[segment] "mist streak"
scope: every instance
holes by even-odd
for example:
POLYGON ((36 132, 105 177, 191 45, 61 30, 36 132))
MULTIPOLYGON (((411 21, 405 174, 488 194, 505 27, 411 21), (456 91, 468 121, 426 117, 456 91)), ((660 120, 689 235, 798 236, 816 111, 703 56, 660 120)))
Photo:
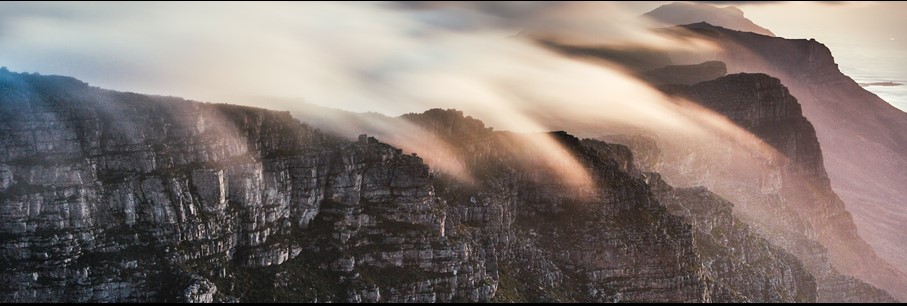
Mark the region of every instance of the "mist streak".
MULTIPOLYGON (((0 39, 0 59, 14 69, 73 75, 100 86, 143 92, 166 93, 196 99, 290 110, 302 118, 321 117, 320 126, 353 139, 351 131, 393 135, 383 140, 409 151, 418 152, 431 165, 469 182, 473 179, 456 150, 457 143, 449 143, 413 124, 380 116, 360 116, 352 128, 349 115, 305 114, 314 110, 301 102, 359 112, 370 111, 393 115, 433 108, 457 108, 498 129, 533 133, 560 129, 589 136, 617 126, 684 134, 693 139, 709 133, 714 120, 690 111, 617 68, 576 61, 542 47, 536 39, 628 46, 703 48, 695 43, 675 41, 648 30, 651 25, 614 3, 450 3, 413 6, 389 3, 202 3, 44 4, 0 4, 6 18, 1 21, 8 31, 0 39)), ((552 137, 542 136, 530 138, 543 155, 543 164, 565 182, 590 183, 590 173, 552 137)), ((726 125, 729 134, 746 135, 726 125)))

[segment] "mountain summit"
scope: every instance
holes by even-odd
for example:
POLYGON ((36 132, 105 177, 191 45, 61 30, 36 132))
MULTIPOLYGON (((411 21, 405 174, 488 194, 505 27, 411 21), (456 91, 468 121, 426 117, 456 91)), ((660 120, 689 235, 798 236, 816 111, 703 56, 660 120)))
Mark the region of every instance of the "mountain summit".
POLYGON ((674 2, 674 3, 663 5, 643 15, 656 21, 670 25, 682 25, 703 22, 727 28, 760 34, 770 36, 775 36, 771 31, 756 24, 745 17, 743 11, 736 7, 730 6, 722 8, 706 4, 682 2, 674 2))

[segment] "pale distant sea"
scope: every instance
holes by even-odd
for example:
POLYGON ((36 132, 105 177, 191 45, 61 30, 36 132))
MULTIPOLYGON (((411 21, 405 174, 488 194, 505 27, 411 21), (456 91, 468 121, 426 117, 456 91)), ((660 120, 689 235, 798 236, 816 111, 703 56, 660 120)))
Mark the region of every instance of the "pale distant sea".
POLYGON ((907 112, 907 54, 903 50, 872 48, 856 45, 845 45, 838 48, 829 45, 841 71, 859 83, 890 82, 904 84, 897 86, 868 86, 864 88, 896 107, 907 112))

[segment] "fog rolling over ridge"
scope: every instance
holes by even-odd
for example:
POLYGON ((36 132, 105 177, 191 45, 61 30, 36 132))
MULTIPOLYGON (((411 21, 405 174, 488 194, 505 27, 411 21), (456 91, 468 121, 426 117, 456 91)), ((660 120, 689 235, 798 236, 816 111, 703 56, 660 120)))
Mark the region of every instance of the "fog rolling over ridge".
MULTIPOLYGON (((83 65, 114 69, 110 71, 91 71, 83 78, 96 85, 147 92, 174 94, 182 97, 276 108, 299 112, 305 108, 294 104, 302 102, 354 111, 375 111, 391 115, 437 107, 460 109, 500 130, 534 132, 558 129, 558 122, 582 122, 630 126, 692 134, 712 133, 713 118, 699 119, 696 112, 677 106, 654 89, 619 70, 571 60, 538 45, 533 38, 541 37, 579 43, 605 42, 617 46, 650 46, 658 48, 709 48, 694 41, 680 43, 647 30, 652 25, 612 3, 484 4, 476 3, 415 6, 373 3, 360 5, 320 3, 265 6, 242 4, 173 6, 168 4, 123 4, 104 11, 90 5, 54 6, 46 5, 6 4, 9 12, 22 10, 24 16, 8 19, 9 28, 20 29, 23 34, 0 41, 12 47, 0 57, 44 73, 85 74, 68 72, 83 65), (130 53, 132 60, 106 56, 146 45, 153 38, 156 52, 130 53), (56 52, 78 52, 80 61, 56 66, 56 52), (72 41, 23 39, 30 30, 35 32, 27 37, 80 37, 75 47, 72 41), (126 22, 153 18, 165 13, 172 22, 162 26, 152 22, 126 22), (114 31, 89 31, 86 27, 118 28, 114 31), (48 19, 43 27, 28 26, 32 21, 48 19), (124 39, 119 36, 125 32, 142 34, 124 39), (238 19, 242 23, 224 28, 238 19)), ((373 131, 413 131, 414 135, 388 139, 393 144, 418 152, 427 134, 411 126, 387 126, 371 124, 373 131)), ((539 139, 539 145, 550 148, 551 160, 570 160, 549 140, 539 139)), ((455 162, 439 161, 436 165, 452 173, 464 173, 455 162)), ((564 176, 574 175, 582 169, 569 161, 564 176)), ((453 154, 440 153, 447 158, 455 158, 453 154)), ((722 128, 733 131, 733 124, 722 128)))
MULTIPOLYGON (((642 16, 633 8, 649 4, 601 2, 233 3, 22 3, 0 3, 0 66, 0 131, 0 237, 0 261, 16 264, 0 270, 9 287, 0 289, 0 301, 83 301, 534 302, 682 301, 687 302, 870 302, 907 300, 907 242, 899 235, 907 221, 901 184, 907 184, 907 117, 840 72, 829 50, 818 41, 781 38, 744 16, 745 9, 686 3, 668 4, 642 16)), ((895 84, 864 77, 866 88, 895 84)))
POLYGON ((432 89, 447 84, 468 89, 481 100, 481 90, 469 87, 522 86, 518 84, 472 84, 481 80, 507 77, 516 78, 522 73, 527 81, 538 77, 539 70, 578 70, 580 64, 566 65, 564 61, 545 62, 553 56, 534 46, 525 34, 553 36, 570 41, 599 41, 622 45, 640 44, 667 47, 678 44, 647 31, 649 24, 611 3, 448 5, 421 7, 379 3, 366 3, 358 5, 328 3, 259 5, 249 3, 172 5, 168 4, 67 5, 4 3, 4 27, 9 33, 0 39, 4 51, 0 56, 13 71, 37 71, 47 74, 76 75, 95 85, 132 91, 174 95, 202 100, 238 103, 250 95, 298 100, 320 105, 356 111, 377 111, 388 114, 421 111, 426 104, 439 104, 441 97, 432 89), (172 22, 156 25, 154 19, 164 15, 172 22), (146 52, 133 52, 148 47, 146 52))
MULTIPOLYGON (((47 5, 6 4, 8 14, 23 13, 4 21, 21 33, 0 42, 13 48, 0 56, 36 71, 80 75, 93 84, 145 92, 165 93, 198 99, 286 109, 305 117, 303 102, 349 110, 398 114, 436 107, 461 109, 501 131, 536 132, 562 128, 560 122, 576 122, 672 131, 689 135, 712 134, 714 126, 721 126, 718 135, 745 135, 706 111, 676 106, 671 100, 620 70, 571 60, 538 45, 535 38, 581 43, 605 42, 615 46, 649 46, 659 48, 710 48, 692 41, 681 44, 647 30, 652 25, 611 3, 482 4, 478 3, 426 5, 374 4, 284 4, 266 7, 248 4, 210 5, 196 4, 178 9, 166 4, 125 4, 103 9, 92 5, 55 6, 47 5), (154 39, 155 52, 129 53, 132 59, 107 55, 127 52, 154 39), (163 25, 125 21, 151 19, 166 13, 173 22, 163 25), (57 52, 72 53, 77 61, 60 62, 57 52), (40 40, 40 37, 80 37, 78 41, 40 40), (93 27, 116 28, 116 31, 89 31, 93 27), (86 75, 81 66, 99 67, 86 75), (225 28, 234 19, 248 22, 225 28), (120 37, 123 32, 142 33, 133 37, 120 37), (34 20, 47 21, 34 28, 34 20), (271 105, 265 101, 286 101, 271 105), (324 26, 329 19, 331 32, 324 26)), ((453 145, 434 141, 420 128, 395 121, 372 122, 366 119, 364 131, 386 134, 390 143, 423 154, 433 166, 470 181, 457 156, 446 149, 453 145)), ((583 170, 551 140, 543 137, 534 140, 550 154, 551 164, 566 168, 558 173, 567 180, 585 181, 583 170)), ((325 129, 331 132, 344 130, 332 125, 325 129)), ((344 137, 356 137, 356 133, 345 133, 344 137)))

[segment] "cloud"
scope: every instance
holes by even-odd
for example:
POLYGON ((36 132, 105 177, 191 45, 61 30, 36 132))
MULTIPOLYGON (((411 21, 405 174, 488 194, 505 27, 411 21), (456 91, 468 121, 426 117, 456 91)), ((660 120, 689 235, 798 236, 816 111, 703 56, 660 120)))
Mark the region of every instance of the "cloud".
POLYGON ((435 2, 426 1, 413 3, 406 2, 396 3, 401 7, 409 8, 425 15, 425 20, 432 20, 433 24, 447 26, 453 29, 482 29, 495 28, 508 29, 513 32, 547 37, 579 43, 642 44, 653 46, 657 45, 665 47, 674 41, 655 34, 647 29, 653 25, 627 10, 620 3, 604 2, 567 2, 551 1, 527 2, 447 2, 443 1, 435 2))
MULTIPOLYGON (((140 92, 173 95, 199 100, 249 105, 303 113, 308 110, 301 102, 353 111, 394 115, 434 108, 457 108, 500 130, 537 133, 574 125, 592 129, 613 125, 669 130, 696 136, 709 128, 698 115, 684 110, 647 85, 617 69, 576 61, 537 45, 536 37, 554 38, 564 42, 609 45, 635 45, 669 49, 679 43, 649 31, 647 22, 611 3, 455 3, 402 4, 394 3, 58 3, 52 4, 0 3, 6 35, 0 37, 0 62, 13 70, 70 75, 103 87, 140 92)), ((457 155, 444 148, 457 145, 426 141, 426 132, 414 126, 375 120, 364 123, 364 128, 397 135, 392 144, 413 151, 429 148, 443 151, 430 163, 468 180, 457 155)), ((543 137, 532 140, 565 181, 589 181, 588 173, 555 140, 543 137)), ((325 120, 340 132, 346 121, 325 120)))
POLYGON ((881 82, 875 82, 857 83, 862 87, 881 86, 891 87, 896 86, 902 86, 905 84, 889 81, 883 81, 881 82))
POLYGON ((350 109, 398 112, 415 110, 405 107, 390 110, 373 106, 373 99, 333 90, 357 86, 378 87, 385 76, 436 68, 448 61, 456 61, 500 46, 527 45, 526 41, 510 42, 515 34, 557 35, 595 43, 635 43, 667 46, 673 42, 647 32, 643 23, 608 4, 561 3, 523 4, 426 4, 442 8, 401 10, 398 4, 351 4, 229 3, 211 4, 123 3, 113 4, 91 3, 14 3, 0 3, 0 21, 7 34, 0 38, 0 60, 14 69, 73 75, 102 86, 145 92, 166 93, 203 99, 235 102, 237 96, 264 93, 285 97, 304 97, 311 102, 350 109))

